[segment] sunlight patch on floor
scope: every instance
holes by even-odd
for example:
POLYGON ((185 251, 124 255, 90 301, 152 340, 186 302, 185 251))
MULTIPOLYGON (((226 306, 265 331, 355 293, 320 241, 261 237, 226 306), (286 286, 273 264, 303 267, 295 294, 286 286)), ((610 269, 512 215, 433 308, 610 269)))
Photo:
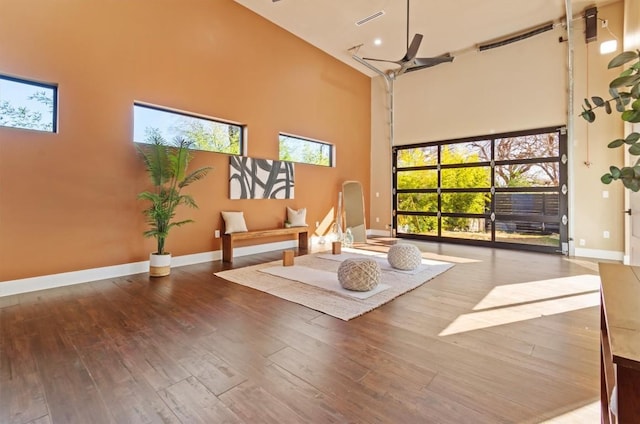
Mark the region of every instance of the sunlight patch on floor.
POLYGON ((429 252, 423 252, 422 255, 425 258, 441 261, 459 264, 470 263, 474 263, 481 262, 480 260, 468 258, 454 256, 442 255, 429 252))
POLYGON ((596 401, 553 418, 542 422, 542 423, 565 424, 599 423, 601 417, 600 402, 596 401))
POLYGON ((366 243, 354 243, 354 247, 359 249, 372 251, 385 254, 387 253, 390 246, 397 243, 412 244, 418 247, 422 254, 422 258, 434 260, 441 262, 458 263, 456 264, 469 263, 476 263, 481 262, 481 260, 458 256, 454 256, 444 255, 429 251, 431 246, 419 241, 402 239, 391 237, 382 237, 378 236, 374 238, 368 238, 366 243))
POLYGON ((576 276, 558 278, 521 283, 497 286, 490 291, 473 309, 478 310, 500 307, 566 296, 595 291, 598 291, 600 287, 600 280, 598 275, 580 275, 576 276))
POLYGON ((577 276, 523 283, 499 286, 495 288, 473 308, 475 312, 460 315, 438 335, 445 336, 528 320, 597 306, 600 304, 599 277, 592 275, 577 276))
POLYGON ((425 258, 452 263, 460 264, 467 263, 476 263, 481 262, 481 260, 458 256, 452 256, 439 254, 434 252, 430 252, 425 248, 420 248, 421 246, 426 244, 416 241, 405 241, 403 240, 398 243, 404 243, 411 244, 415 245, 421 250, 423 258, 425 258))
POLYGON ((591 259, 581 259, 572 257, 568 257, 563 259, 567 262, 568 262, 581 266, 594 272, 599 272, 598 264, 599 260, 591 259))

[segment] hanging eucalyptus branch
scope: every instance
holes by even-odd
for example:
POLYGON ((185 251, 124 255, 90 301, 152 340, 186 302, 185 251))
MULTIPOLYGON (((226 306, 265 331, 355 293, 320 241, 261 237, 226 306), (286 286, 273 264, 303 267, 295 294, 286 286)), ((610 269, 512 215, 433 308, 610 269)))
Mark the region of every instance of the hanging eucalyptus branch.
MULTIPOLYGON (((620 114, 620 118, 624 121, 632 123, 640 123, 640 50, 624 52, 613 58, 608 65, 608 70, 635 61, 616 78, 610 82, 609 87, 610 99, 605 100, 601 97, 593 96, 590 101, 586 97, 581 115, 587 122, 592 123, 596 118, 595 109, 604 108, 607 114, 612 114, 612 103, 615 103, 615 110, 620 114)), ((604 184, 609 184, 615 180, 621 180, 625 187, 635 192, 640 191, 640 157, 632 166, 625 166, 621 168, 610 166, 609 171, 600 178, 604 184)), ((608 144, 608 148, 616 148, 627 145, 630 155, 640 156, 640 133, 632 132, 625 138, 615 139, 608 144)))

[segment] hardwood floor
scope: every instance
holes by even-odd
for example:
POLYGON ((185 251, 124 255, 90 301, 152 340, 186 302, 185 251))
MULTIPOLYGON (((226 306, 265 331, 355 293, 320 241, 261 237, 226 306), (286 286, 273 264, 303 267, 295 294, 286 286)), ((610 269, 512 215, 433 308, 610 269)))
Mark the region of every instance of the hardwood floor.
MULTIPOLYGON (((230 267, 220 261, 172 269, 171 276, 153 279, 143 274, 0 298, 0 423, 404 423, 536 423, 551 420, 580 423, 599 422, 599 306, 595 264, 550 255, 441 244, 424 244, 420 247, 433 258, 455 262, 456 266, 426 284, 365 315, 345 322, 285 300, 216 278, 212 273, 230 267)), ((233 268, 281 258, 280 251, 235 259, 233 268)))

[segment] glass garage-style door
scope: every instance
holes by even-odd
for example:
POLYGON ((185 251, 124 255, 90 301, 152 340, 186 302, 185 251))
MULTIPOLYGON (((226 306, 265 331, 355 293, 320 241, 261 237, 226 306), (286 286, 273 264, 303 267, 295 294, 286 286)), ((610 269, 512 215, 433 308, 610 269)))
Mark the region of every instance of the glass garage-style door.
POLYGON ((394 147, 393 189, 394 201, 393 226, 397 237, 474 244, 561 253, 568 251, 568 224, 566 132, 564 128, 555 127, 520 132, 394 147))

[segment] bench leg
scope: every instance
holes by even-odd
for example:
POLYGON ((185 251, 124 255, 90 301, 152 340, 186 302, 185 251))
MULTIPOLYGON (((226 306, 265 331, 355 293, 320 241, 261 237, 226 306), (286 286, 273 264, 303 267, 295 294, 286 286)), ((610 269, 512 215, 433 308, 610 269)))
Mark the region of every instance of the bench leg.
POLYGON ((224 262, 232 263, 233 261, 233 242, 230 236, 228 235, 223 235, 222 239, 223 261, 224 262))
POLYGON ((299 240, 298 241, 298 248, 303 249, 307 250, 309 246, 308 243, 308 232, 300 232, 298 235, 299 240))

